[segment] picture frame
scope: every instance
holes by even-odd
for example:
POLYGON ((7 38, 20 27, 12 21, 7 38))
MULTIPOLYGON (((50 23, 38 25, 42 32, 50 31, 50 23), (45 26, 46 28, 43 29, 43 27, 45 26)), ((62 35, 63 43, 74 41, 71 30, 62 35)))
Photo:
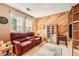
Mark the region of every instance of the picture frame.
POLYGON ((45 29, 45 25, 40 25, 40 29, 45 29))
POLYGON ((1 16, 0 19, 0 23, 3 24, 7 24, 8 23, 8 19, 5 17, 1 16))

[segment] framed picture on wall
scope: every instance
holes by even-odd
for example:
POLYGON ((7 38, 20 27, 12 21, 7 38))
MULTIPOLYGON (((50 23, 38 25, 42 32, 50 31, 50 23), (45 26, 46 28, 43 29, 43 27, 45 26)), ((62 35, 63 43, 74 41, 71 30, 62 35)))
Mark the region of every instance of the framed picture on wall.
POLYGON ((5 17, 1 16, 0 19, 0 23, 3 24, 7 24, 8 23, 8 19, 5 17))
POLYGON ((40 29, 45 29, 45 25, 40 25, 40 29))

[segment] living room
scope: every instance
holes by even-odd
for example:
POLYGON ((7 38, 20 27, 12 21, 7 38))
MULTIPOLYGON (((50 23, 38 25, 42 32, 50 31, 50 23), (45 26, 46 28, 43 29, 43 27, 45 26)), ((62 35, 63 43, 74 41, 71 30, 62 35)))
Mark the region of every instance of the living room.
POLYGON ((76 20, 74 25, 73 23, 76 17, 78 19, 78 15, 73 15, 75 13, 78 14, 79 8, 79 4, 75 3, 0 3, 0 55, 3 56, 72 56, 77 55, 75 56, 79 55, 79 47, 78 45, 79 41, 74 39, 79 39, 78 36, 78 27, 77 29, 78 24, 77 25, 76 22, 78 23, 78 21, 79 20, 76 20), (72 21, 72 16, 73 16, 73 20, 72 21), (75 30, 74 28, 75 26, 75 30), (74 32, 75 31, 77 32, 74 32))

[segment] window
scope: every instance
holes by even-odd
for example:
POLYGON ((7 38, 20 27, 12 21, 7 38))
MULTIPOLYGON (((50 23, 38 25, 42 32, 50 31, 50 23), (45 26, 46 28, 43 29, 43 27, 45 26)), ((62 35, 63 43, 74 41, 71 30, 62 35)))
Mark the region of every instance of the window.
POLYGON ((30 18, 26 18, 26 20, 24 16, 21 16, 17 14, 13 13, 11 13, 11 32, 32 32, 32 22, 33 22, 30 18))
POLYGON ((24 32, 23 29, 23 24, 24 18, 23 17, 12 13, 11 16, 11 32, 24 32))
POLYGON ((12 30, 17 30, 16 25, 17 22, 15 21, 18 19, 14 18, 12 20, 12 30))
POLYGON ((32 20, 26 19, 26 32, 32 32, 32 20))
POLYGON ((17 24, 16 23, 17 32, 24 32, 23 29, 23 21, 25 21, 21 18, 17 18, 17 22, 16 20, 17 24))

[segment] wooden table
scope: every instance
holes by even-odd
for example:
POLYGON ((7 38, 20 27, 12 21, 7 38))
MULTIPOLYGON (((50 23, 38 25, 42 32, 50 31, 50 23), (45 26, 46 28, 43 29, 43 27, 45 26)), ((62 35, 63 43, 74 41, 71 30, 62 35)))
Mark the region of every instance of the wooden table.
POLYGON ((4 44, 4 46, 0 47, 0 56, 6 56, 4 55, 8 50, 11 54, 12 56, 13 54, 13 45, 7 46, 7 48, 4 44))

